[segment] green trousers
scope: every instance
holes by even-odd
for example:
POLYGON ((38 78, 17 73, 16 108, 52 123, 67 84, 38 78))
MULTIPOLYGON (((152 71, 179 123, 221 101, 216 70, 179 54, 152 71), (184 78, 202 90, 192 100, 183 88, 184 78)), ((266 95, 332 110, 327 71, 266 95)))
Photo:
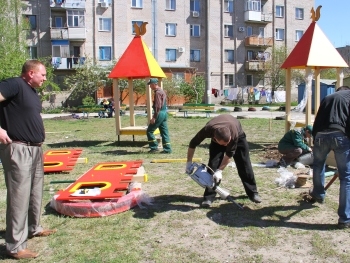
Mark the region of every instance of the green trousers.
POLYGON ((171 147, 169 134, 167 122, 168 115, 166 110, 161 110, 158 115, 157 119, 156 119, 154 124, 149 124, 148 128, 147 129, 147 136, 150 149, 157 150, 158 148, 158 143, 155 137, 154 132, 157 128, 159 129, 162 140, 162 144, 164 152, 171 152, 171 147))

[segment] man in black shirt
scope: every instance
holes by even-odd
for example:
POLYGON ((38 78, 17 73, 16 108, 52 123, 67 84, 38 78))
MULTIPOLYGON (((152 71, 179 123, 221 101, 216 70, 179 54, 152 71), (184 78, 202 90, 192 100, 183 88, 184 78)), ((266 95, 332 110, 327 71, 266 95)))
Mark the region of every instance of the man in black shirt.
POLYGON ((6 232, 6 251, 8 255, 17 259, 28 258, 35 258, 39 254, 27 249, 27 239, 40 236, 47 236, 57 231, 45 229, 40 225, 44 172, 43 171, 43 154, 41 146, 45 138, 45 133, 41 113, 42 108, 40 99, 37 94, 35 88, 41 87, 46 78, 46 70, 44 65, 40 62, 36 60, 27 60, 22 67, 22 73, 20 77, 11 78, 0 82, 0 155, 4 169, 5 181, 7 189, 6 232))
POLYGON ((340 181, 338 214, 338 227, 342 229, 345 228, 350 228, 350 140, 350 88, 347 86, 342 86, 334 93, 325 97, 322 101, 316 115, 313 127, 314 147, 313 151, 314 155, 313 168, 313 188, 310 194, 313 202, 323 203, 326 197, 326 193, 324 185, 325 181, 325 162, 330 151, 334 152, 336 162, 340 181))

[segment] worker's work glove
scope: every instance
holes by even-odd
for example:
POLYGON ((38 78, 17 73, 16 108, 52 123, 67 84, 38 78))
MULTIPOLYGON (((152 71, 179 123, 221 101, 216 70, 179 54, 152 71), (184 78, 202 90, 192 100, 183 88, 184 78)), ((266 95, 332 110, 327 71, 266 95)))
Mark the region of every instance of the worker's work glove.
POLYGON ((186 165, 186 171, 185 169, 186 174, 192 174, 192 173, 194 169, 194 164, 191 162, 187 162, 186 165))
POLYGON ((216 183, 220 183, 220 182, 222 179, 222 170, 218 170, 220 169, 216 170, 214 174, 213 175, 214 180, 216 183))

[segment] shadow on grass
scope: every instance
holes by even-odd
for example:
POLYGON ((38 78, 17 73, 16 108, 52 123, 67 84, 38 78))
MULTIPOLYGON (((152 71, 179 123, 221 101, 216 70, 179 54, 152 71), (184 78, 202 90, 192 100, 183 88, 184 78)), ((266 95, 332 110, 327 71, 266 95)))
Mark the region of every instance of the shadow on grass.
POLYGON ((121 141, 118 143, 117 141, 113 142, 109 141, 100 141, 94 140, 88 141, 90 140, 85 140, 83 141, 71 141, 59 143, 49 143, 46 145, 52 148, 58 148, 79 147, 92 147, 102 145, 100 146, 107 147, 128 147, 142 147, 148 144, 144 141, 121 141))
MULTIPOLYGON (((208 218, 218 224, 236 228, 253 227, 258 227, 262 228, 271 227, 282 227, 309 230, 314 230, 325 231, 338 229, 335 224, 321 224, 297 222, 289 221, 297 214, 305 210, 313 209, 317 207, 312 204, 303 201, 299 201, 299 205, 283 206, 271 206, 251 209, 250 206, 256 206, 253 204, 244 205, 243 210, 241 210, 234 204, 229 202, 221 201, 223 203, 218 207, 214 206, 210 208, 206 208, 208 218)), ((197 208, 198 209, 205 209, 200 207, 200 203, 203 201, 202 197, 194 197, 179 195, 162 195, 154 197, 153 205, 147 206, 145 210, 138 207, 133 209, 134 213, 134 217, 139 218, 148 219, 152 218, 158 213, 174 210, 182 212, 187 212, 197 208), (192 203, 187 205, 184 203, 192 203), (197 204, 197 207, 192 204, 197 204)), ((234 200, 247 199, 247 196, 239 196, 234 200)))
POLYGON ((223 204, 218 207, 212 208, 207 214, 208 218, 210 218, 215 222, 221 225, 238 228, 245 227, 258 227, 262 228, 271 227, 281 227, 297 229, 312 230, 325 231, 338 229, 335 224, 321 224, 298 222, 293 222, 292 217, 303 211, 316 208, 314 205, 300 200, 299 205, 275 206, 263 207, 255 209, 251 209, 249 206, 244 206, 244 210, 238 210, 235 206, 233 211, 232 204, 228 203, 223 204))

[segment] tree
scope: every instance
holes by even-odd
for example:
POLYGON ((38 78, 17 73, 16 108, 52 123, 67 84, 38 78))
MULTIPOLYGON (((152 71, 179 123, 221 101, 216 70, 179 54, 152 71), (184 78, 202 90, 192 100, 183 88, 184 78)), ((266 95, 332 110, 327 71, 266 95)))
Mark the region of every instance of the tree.
POLYGON ((173 78, 169 79, 167 78, 163 80, 162 85, 164 91, 166 92, 167 96, 167 105, 171 105, 171 103, 175 97, 180 96, 181 94, 180 87, 179 89, 180 83, 181 81, 177 79, 173 78))
POLYGON ((323 79, 332 79, 336 80, 337 78, 337 72, 335 68, 332 68, 328 69, 324 69, 320 71, 320 78, 323 79))
POLYGON ((184 81, 183 80, 180 84, 180 88, 181 94, 183 94, 187 103, 200 103, 203 101, 203 97, 205 92, 205 80, 203 76, 197 75, 193 75, 190 82, 188 83, 184 81))
POLYGON ((22 66, 28 57, 27 49, 25 41, 28 31, 28 22, 19 18, 21 18, 22 0, 12 0, 10 1, 6 1, 0 5, 0 55, 1 59, 0 70, 0 81, 7 78, 19 76, 21 72, 22 66))
POLYGON ((91 59, 87 58, 85 64, 77 68, 75 74, 70 75, 66 76, 64 80, 64 84, 69 87, 72 92, 70 97, 74 99, 78 98, 85 97, 94 93, 102 86, 108 86, 112 85, 112 80, 108 78, 108 73, 110 70, 110 68, 103 68, 92 63, 91 59))
POLYGON ((134 79, 133 82, 133 89, 135 96, 136 94, 135 104, 137 104, 140 98, 145 95, 146 91, 146 83, 144 79, 134 79))
MULTIPOLYGON (((264 66, 264 71, 259 77, 264 80, 266 86, 270 86, 273 91, 274 91, 281 87, 285 87, 286 83, 285 73, 285 69, 282 69, 281 66, 287 58, 288 52, 284 46, 274 47, 271 50, 271 59, 265 61, 264 66)), ((304 81, 304 76, 300 70, 291 70, 291 80, 298 84, 304 81)))
POLYGON ((42 62, 45 65, 46 69, 46 80, 41 87, 37 89, 37 91, 41 98, 41 101, 48 100, 49 100, 50 95, 56 92, 58 92, 60 91, 60 87, 54 82, 54 69, 51 64, 51 58, 39 58, 38 60, 42 62))

